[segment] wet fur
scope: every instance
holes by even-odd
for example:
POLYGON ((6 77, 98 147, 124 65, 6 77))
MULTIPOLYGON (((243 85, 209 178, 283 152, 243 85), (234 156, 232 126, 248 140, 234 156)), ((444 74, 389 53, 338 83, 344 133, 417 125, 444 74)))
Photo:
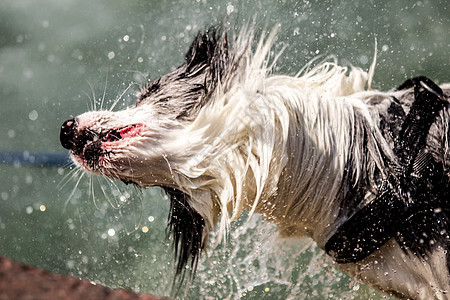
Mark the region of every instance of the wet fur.
MULTIPOLYGON (((270 222, 277 224, 281 237, 310 237, 322 248, 335 231, 355 213, 374 199, 381 181, 398 161, 393 149, 394 141, 413 99, 411 89, 383 92, 370 89, 370 76, 360 69, 341 67, 332 59, 312 67, 308 65, 296 76, 271 75, 270 51, 275 35, 262 36, 254 47, 252 30, 245 29, 229 44, 227 36, 211 29, 202 34, 198 34, 186 55, 185 63, 174 71, 146 85, 139 94, 137 104, 123 111, 94 111, 83 114, 63 125, 61 139, 64 146, 71 150, 73 160, 81 167, 98 174, 119 179, 142 187, 161 186, 170 197, 169 233, 173 238, 177 260, 177 273, 182 280, 188 263, 193 275, 202 250, 206 247, 208 234, 219 222, 219 233, 225 238, 231 221, 236 220, 244 209, 261 214, 270 222), (137 129, 124 139, 120 134, 137 129)), ((432 297, 444 299, 449 288, 449 277, 447 259, 448 237, 426 239, 422 246, 413 235, 405 234, 406 243, 400 244, 394 237, 374 253, 361 261, 335 265, 359 280, 395 296, 428 299, 432 297)), ((427 148, 444 166, 444 176, 449 182, 449 107, 439 113, 427 139, 427 148)))

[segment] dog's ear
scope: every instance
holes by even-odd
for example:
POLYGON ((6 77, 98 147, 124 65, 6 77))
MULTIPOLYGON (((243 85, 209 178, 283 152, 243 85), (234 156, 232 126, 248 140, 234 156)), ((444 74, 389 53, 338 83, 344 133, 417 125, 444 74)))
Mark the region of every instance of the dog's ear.
MULTIPOLYGON (((183 282, 186 272, 186 267, 190 261, 190 279, 192 279, 195 273, 199 257, 201 252, 204 247, 204 242, 203 235, 205 224, 204 220, 199 213, 192 208, 189 203, 189 196, 186 194, 174 188, 163 187, 164 190, 170 198, 170 209, 168 221, 168 236, 172 235, 176 261, 176 275, 175 279, 178 279, 179 288, 183 282)), ((174 280, 174 285, 176 284, 176 280, 174 280)))
POLYGON ((214 27, 208 29, 203 33, 198 33, 186 54, 186 73, 196 73, 195 71, 204 67, 209 66, 213 69, 218 70, 223 70, 225 67, 228 60, 228 52, 229 46, 227 36, 225 33, 221 38, 221 33, 214 27))
POLYGON ((194 69, 200 66, 206 65, 210 63, 212 58, 214 54, 217 43, 217 39, 216 32, 215 28, 210 28, 203 33, 199 32, 192 43, 185 57, 186 58, 187 72, 190 73, 194 69))
POLYGON ((137 105, 150 102, 160 103, 160 109, 163 109, 166 116, 169 110, 178 118, 191 118, 195 117, 199 110, 211 99, 210 94, 224 78, 228 72, 230 57, 229 45, 227 35, 219 32, 220 30, 213 27, 202 33, 198 33, 185 56, 185 63, 171 73, 167 74, 152 82, 148 82, 138 95, 138 100, 137 105))

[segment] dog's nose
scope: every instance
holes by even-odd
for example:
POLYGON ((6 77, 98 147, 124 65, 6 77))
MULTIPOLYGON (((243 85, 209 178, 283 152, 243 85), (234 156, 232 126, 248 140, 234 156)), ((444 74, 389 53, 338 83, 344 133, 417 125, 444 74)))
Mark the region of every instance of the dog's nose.
POLYGON ((61 127, 60 135, 60 139, 61 145, 65 148, 69 150, 71 150, 75 148, 75 136, 77 128, 77 123, 75 119, 72 119, 65 121, 61 127))

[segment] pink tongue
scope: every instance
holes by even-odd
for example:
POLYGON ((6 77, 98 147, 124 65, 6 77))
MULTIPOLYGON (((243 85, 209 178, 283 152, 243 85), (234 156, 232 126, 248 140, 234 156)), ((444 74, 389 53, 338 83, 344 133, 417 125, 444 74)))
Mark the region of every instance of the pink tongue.
POLYGON ((121 138, 125 138, 134 136, 136 135, 142 130, 143 126, 144 125, 130 125, 130 126, 120 129, 119 131, 121 138))

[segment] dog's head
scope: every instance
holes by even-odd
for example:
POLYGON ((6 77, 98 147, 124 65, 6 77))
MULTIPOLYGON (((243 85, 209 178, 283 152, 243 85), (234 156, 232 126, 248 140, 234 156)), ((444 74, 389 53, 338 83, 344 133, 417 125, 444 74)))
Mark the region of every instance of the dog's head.
POLYGON ((200 110, 209 103, 219 83, 224 81, 233 60, 228 44, 227 36, 220 34, 213 28, 202 34, 198 34, 186 54, 184 64, 172 72, 146 85, 139 93, 137 103, 133 106, 121 111, 104 110, 87 112, 65 122, 61 127, 60 140, 63 147, 69 150, 73 161, 79 167, 99 175, 117 179, 143 187, 150 186, 161 186, 171 198, 171 206, 169 220, 169 227, 174 239, 175 251, 178 258, 177 274, 184 274, 184 266, 191 260, 191 269, 195 269, 199 253, 205 244, 205 226, 211 226, 199 212, 213 209, 209 207, 193 207, 188 194, 180 189, 180 173, 176 170, 180 168, 188 169, 190 164, 199 163, 190 161, 202 151, 200 144, 201 137, 188 133, 200 110))
MULTIPOLYGON (((169 219, 169 230, 172 234, 178 259, 177 274, 184 276, 185 265, 191 261, 191 270, 195 270, 199 254, 205 245, 208 234, 220 217, 219 240, 223 237, 231 220, 236 220, 245 208, 256 212, 261 198, 267 199, 277 191, 277 184, 287 160, 286 147, 289 124, 289 109, 277 90, 273 88, 269 102, 267 97, 269 89, 266 79, 271 46, 275 38, 275 30, 267 37, 263 34, 256 48, 252 50, 253 34, 252 29, 244 30, 233 40, 233 49, 229 48, 227 36, 211 29, 197 36, 187 52, 184 64, 172 72, 146 85, 138 95, 137 104, 122 111, 99 110, 87 112, 65 122, 61 128, 60 139, 63 146, 70 151, 72 159, 78 167, 105 177, 113 178, 142 187, 161 186, 171 198, 171 204, 169 219)), ((274 88, 278 86, 276 80, 271 83, 274 88)))
POLYGON ((174 71, 146 85, 139 94, 136 105, 121 111, 90 111, 65 122, 62 126, 60 136, 61 144, 70 151, 74 162, 92 172, 109 177, 117 178, 127 183, 132 183, 142 186, 152 186, 156 185, 174 187, 174 183, 170 173, 171 164, 183 163, 183 153, 190 142, 190 136, 183 136, 183 130, 191 124, 201 108, 207 104, 218 83, 222 80, 229 63, 228 42, 226 36, 221 38, 212 28, 203 34, 198 34, 186 55, 185 63, 174 71))

